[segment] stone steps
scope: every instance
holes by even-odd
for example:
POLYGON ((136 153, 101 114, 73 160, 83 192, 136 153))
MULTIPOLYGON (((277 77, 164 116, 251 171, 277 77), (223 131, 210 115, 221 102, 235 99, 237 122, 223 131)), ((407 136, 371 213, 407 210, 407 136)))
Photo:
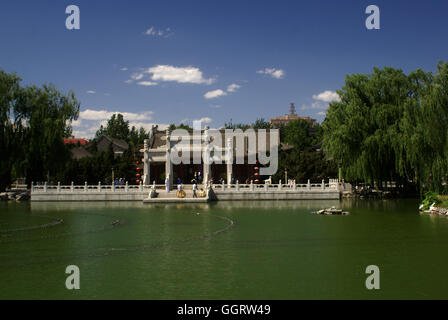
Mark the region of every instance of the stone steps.
MULTIPOLYGON (((158 191, 158 197, 156 198, 165 198, 163 199, 172 198, 177 198, 177 190, 172 190, 168 193, 164 190, 160 190, 162 191, 158 191)), ((191 190, 187 190, 183 189, 186 194, 185 198, 193 198, 193 191, 191 190)))
POLYGON ((157 198, 147 198, 142 201, 145 203, 155 203, 159 202, 164 203, 162 202, 169 203, 204 203, 209 201, 210 200, 206 197, 200 198, 193 198, 193 191, 191 190, 184 190, 186 194, 185 198, 178 198, 177 195, 177 188, 176 190, 172 190, 168 193, 164 190, 158 191, 158 195, 157 198))

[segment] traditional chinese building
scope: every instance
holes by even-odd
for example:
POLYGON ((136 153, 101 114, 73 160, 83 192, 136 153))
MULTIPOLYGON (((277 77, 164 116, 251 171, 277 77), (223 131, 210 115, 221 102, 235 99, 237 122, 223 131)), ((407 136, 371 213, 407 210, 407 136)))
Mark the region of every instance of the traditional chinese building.
MULTIPOLYGON (((140 151, 143 157, 143 184, 146 185, 163 183, 167 176, 171 185, 179 179, 184 183, 190 184, 196 173, 200 173, 201 181, 217 183, 222 179, 227 183, 233 183, 237 181, 243 183, 254 178, 257 165, 249 162, 256 157, 259 150, 259 132, 254 130, 250 134, 246 131, 237 137, 228 138, 225 130, 217 130, 206 128, 196 133, 184 130, 186 136, 172 136, 171 130, 159 131, 156 126, 150 132, 150 138, 145 141, 144 147, 140 151), (186 157, 189 163, 174 164, 170 153, 178 151, 179 141, 188 141, 190 151, 186 157), (211 157, 222 159, 221 163, 215 163, 207 164, 202 157, 194 159, 194 153, 203 155, 204 150, 210 146, 210 140, 216 142, 214 149, 210 153, 211 157), (250 146, 249 139, 255 142, 255 147, 250 146), (227 155, 231 155, 231 161, 227 161, 227 155), (242 156, 237 159, 237 154, 242 156)), ((276 139, 275 144, 279 146, 279 136, 277 131, 274 133, 267 129, 265 136, 266 140, 266 150, 270 150, 272 138, 276 139)))

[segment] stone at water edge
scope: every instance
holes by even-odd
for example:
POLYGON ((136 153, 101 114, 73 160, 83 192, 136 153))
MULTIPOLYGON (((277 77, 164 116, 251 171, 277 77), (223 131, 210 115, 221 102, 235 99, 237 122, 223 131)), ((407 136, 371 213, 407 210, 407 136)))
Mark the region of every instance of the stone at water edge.
POLYGON ((15 199, 17 201, 25 201, 30 200, 30 193, 28 192, 25 192, 18 194, 15 199))

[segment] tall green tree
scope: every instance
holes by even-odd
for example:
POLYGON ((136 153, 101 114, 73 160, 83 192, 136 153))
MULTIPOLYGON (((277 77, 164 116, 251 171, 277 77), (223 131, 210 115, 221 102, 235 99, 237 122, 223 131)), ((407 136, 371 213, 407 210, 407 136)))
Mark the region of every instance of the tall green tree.
POLYGON ((270 123, 263 118, 259 118, 254 122, 252 126, 254 130, 261 129, 270 129, 271 127, 270 123))
POLYGON ((390 68, 374 68, 373 74, 356 74, 347 76, 344 87, 338 91, 341 101, 331 103, 323 123, 324 137, 324 149, 342 166, 345 179, 375 182, 381 188, 383 181, 393 181, 403 184, 416 183, 421 188, 427 188, 440 191, 447 172, 448 105, 447 101, 448 83, 448 68, 446 63, 439 63, 437 75, 418 70, 407 75, 401 70, 390 68))
POLYGON ((4 190, 11 182, 11 175, 14 165, 20 154, 20 147, 23 143, 24 113, 23 106, 20 106, 17 101, 20 94, 20 78, 14 74, 8 74, 1 70, 0 71, 0 150, 2 150, 2 155, 0 158, 0 190, 4 190))
POLYGON ((106 135, 110 137, 123 140, 128 141, 130 133, 129 126, 129 121, 125 121, 122 114, 118 113, 119 114, 113 114, 107 123, 106 127, 101 126, 99 130, 96 133, 96 138, 102 135, 106 135))
POLYGON ((302 151, 309 150, 312 146, 316 139, 313 137, 313 133, 311 129, 311 125, 305 120, 300 119, 290 122, 282 128, 282 140, 287 143, 294 146, 298 150, 302 151))
POLYGON ((41 89, 36 86, 24 88, 22 95, 24 104, 26 105, 28 125, 25 130, 26 140, 27 142, 24 147, 25 163, 24 161, 25 172, 28 182, 46 180, 50 178, 56 178, 69 160, 71 155, 69 151, 63 142, 63 137, 65 137, 72 121, 77 119, 79 112, 79 104, 72 92, 67 95, 61 93, 53 86, 44 85, 41 89))
POLYGON ((50 176, 55 177, 64 167, 70 156, 69 150, 64 146, 62 138, 71 130, 71 122, 77 118, 79 111, 79 105, 73 93, 66 95, 56 90, 54 86, 44 85, 41 89, 35 86, 21 87, 20 83, 21 79, 13 74, 8 74, 0 70, 0 139, 1 149, 4 153, 0 161, 0 172, 1 178, 0 189, 4 190, 10 183, 13 178, 26 176, 28 182, 45 180, 50 176))

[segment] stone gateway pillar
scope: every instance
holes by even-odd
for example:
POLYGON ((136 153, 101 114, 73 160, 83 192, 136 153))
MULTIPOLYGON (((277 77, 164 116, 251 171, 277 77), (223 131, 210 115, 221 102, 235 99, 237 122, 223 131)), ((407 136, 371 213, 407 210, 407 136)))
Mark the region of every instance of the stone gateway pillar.
POLYGON ((165 177, 168 177, 169 179, 169 185, 172 186, 173 184, 173 165, 171 161, 171 148, 170 131, 168 127, 166 130, 166 154, 165 173, 165 177))
POLYGON ((233 138, 229 138, 227 141, 226 150, 226 156, 227 176, 227 184, 230 186, 232 184, 233 166, 233 146, 232 142, 233 138))
POLYGON ((150 179, 150 167, 149 148, 149 143, 150 143, 149 139, 145 139, 144 142, 144 157, 143 161, 144 165, 143 170, 143 185, 147 186, 151 184, 150 179))
POLYGON ((204 141, 202 161, 203 161, 203 183, 206 187, 208 183, 211 178, 210 175, 211 153, 210 146, 210 138, 208 130, 209 130, 208 126, 207 126, 204 131, 204 141))

